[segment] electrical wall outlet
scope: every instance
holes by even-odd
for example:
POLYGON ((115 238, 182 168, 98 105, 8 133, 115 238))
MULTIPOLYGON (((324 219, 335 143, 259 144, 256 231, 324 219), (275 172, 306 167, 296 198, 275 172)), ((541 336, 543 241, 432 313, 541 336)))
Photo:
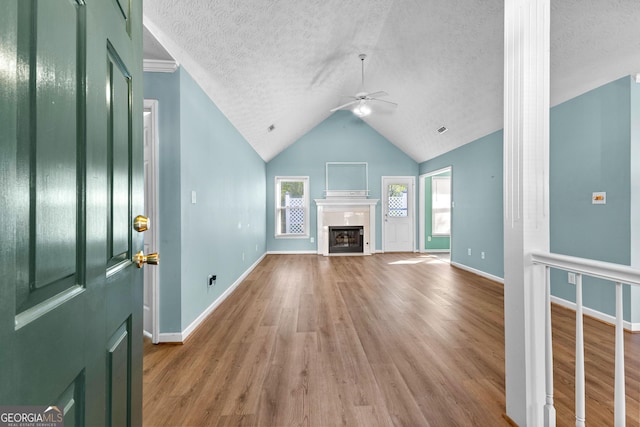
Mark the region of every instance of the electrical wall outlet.
POLYGON ((485 253, 483 250, 481 253, 481 259, 485 259, 485 253))
POLYGON ((471 248, 468 248, 468 255, 471 256, 472 255, 472 251, 471 248))
POLYGON ((575 285, 576 283, 576 274, 572 272, 568 272, 568 283, 571 284, 575 285))
POLYGON ((315 238, 314 237, 310 237, 310 243, 314 243, 315 242, 315 238))

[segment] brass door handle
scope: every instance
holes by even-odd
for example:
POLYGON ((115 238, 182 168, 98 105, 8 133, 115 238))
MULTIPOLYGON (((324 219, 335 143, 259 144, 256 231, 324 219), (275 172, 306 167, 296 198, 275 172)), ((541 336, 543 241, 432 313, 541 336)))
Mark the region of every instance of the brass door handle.
POLYGON ((149 218, 142 215, 139 215, 135 217, 133 224, 133 228, 138 232, 143 232, 148 230, 149 226, 149 218))
POLYGON ((159 265, 159 253, 152 253, 145 256, 142 250, 133 256, 133 261, 137 266, 137 267, 141 269, 143 264, 155 265, 159 265))

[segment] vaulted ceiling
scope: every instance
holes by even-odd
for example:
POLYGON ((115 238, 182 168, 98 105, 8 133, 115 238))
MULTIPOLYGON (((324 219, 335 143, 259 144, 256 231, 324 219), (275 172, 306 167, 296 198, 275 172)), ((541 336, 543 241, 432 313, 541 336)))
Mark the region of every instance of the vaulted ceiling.
MULTIPOLYGON (((398 103, 396 108, 384 103, 372 103, 373 112, 363 120, 416 161, 422 162, 486 135, 503 127, 503 0, 290 0, 268 1, 218 0, 144 0, 144 23, 153 36, 145 39, 145 53, 149 58, 161 51, 154 38, 189 72, 263 159, 268 161, 332 114, 329 110, 348 101, 345 97, 360 91, 361 77, 360 53, 365 53, 365 89, 370 92, 382 90, 390 94, 384 99, 398 103), (436 131, 445 125, 449 130, 441 135, 436 131)), ((640 6, 636 0, 551 0, 551 104, 557 104, 615 79, 640 72, 640 6)))

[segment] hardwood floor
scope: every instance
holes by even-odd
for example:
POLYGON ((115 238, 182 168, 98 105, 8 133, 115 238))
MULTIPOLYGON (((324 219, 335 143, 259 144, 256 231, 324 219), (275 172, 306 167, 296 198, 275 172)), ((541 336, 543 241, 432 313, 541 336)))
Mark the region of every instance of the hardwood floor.
MULTIPOLYGON (((415 254, 379 254, 369 257, 324 257, 313 255, 269 255, 183 345, 152 345, 145 341, 143 412, 145 426, 277 426, 292 425, 315 426, 509 426, 505 419, 503 307, 503 286, 453 267, 431 256, 415 254)), ((613 328, 586 317, 587 423, 593 426, 613 425, 613 328)), ((553 307, 556 402, 558 426, 575 425, 573 409, 574 312, 553 307)), ((640 335, 626 334, 627 390, 627 426, 638 425, 640 386, 640 335)))

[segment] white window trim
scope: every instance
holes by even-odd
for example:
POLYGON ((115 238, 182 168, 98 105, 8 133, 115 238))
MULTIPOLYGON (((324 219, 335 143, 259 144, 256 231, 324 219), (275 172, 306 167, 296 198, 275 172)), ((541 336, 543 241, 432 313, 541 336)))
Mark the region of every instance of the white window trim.
POLYGON ((274 228, 274 237, 277 239, 308 239, 310 235, 309 212, 310 207, 309 186, 309 176, 275 176, 275 187, 274 185, 275 194, 274 215, 275 213, 274 228), (304 215, 304 233, 298 234, 279 233, 280 210, 283 208, 280 205, 280 183, 287 181, 300 181, 303 183, 304 201, 303 205, 304 215))
MULTIPOLYGON (((449 233, 441 233, 435 232, 436 227, 435 220, 435 210, 432 203, 432 237, 451 237, 451 186, 449 188, 449 196, 450 198, 448 206, 449 222, 449 233)), ((432 194, 436 193, 435 189, 437 181, 443 181, 448 180, 450 186, 451 184, 451 176, 431 176, 432 184, 432 194)))

